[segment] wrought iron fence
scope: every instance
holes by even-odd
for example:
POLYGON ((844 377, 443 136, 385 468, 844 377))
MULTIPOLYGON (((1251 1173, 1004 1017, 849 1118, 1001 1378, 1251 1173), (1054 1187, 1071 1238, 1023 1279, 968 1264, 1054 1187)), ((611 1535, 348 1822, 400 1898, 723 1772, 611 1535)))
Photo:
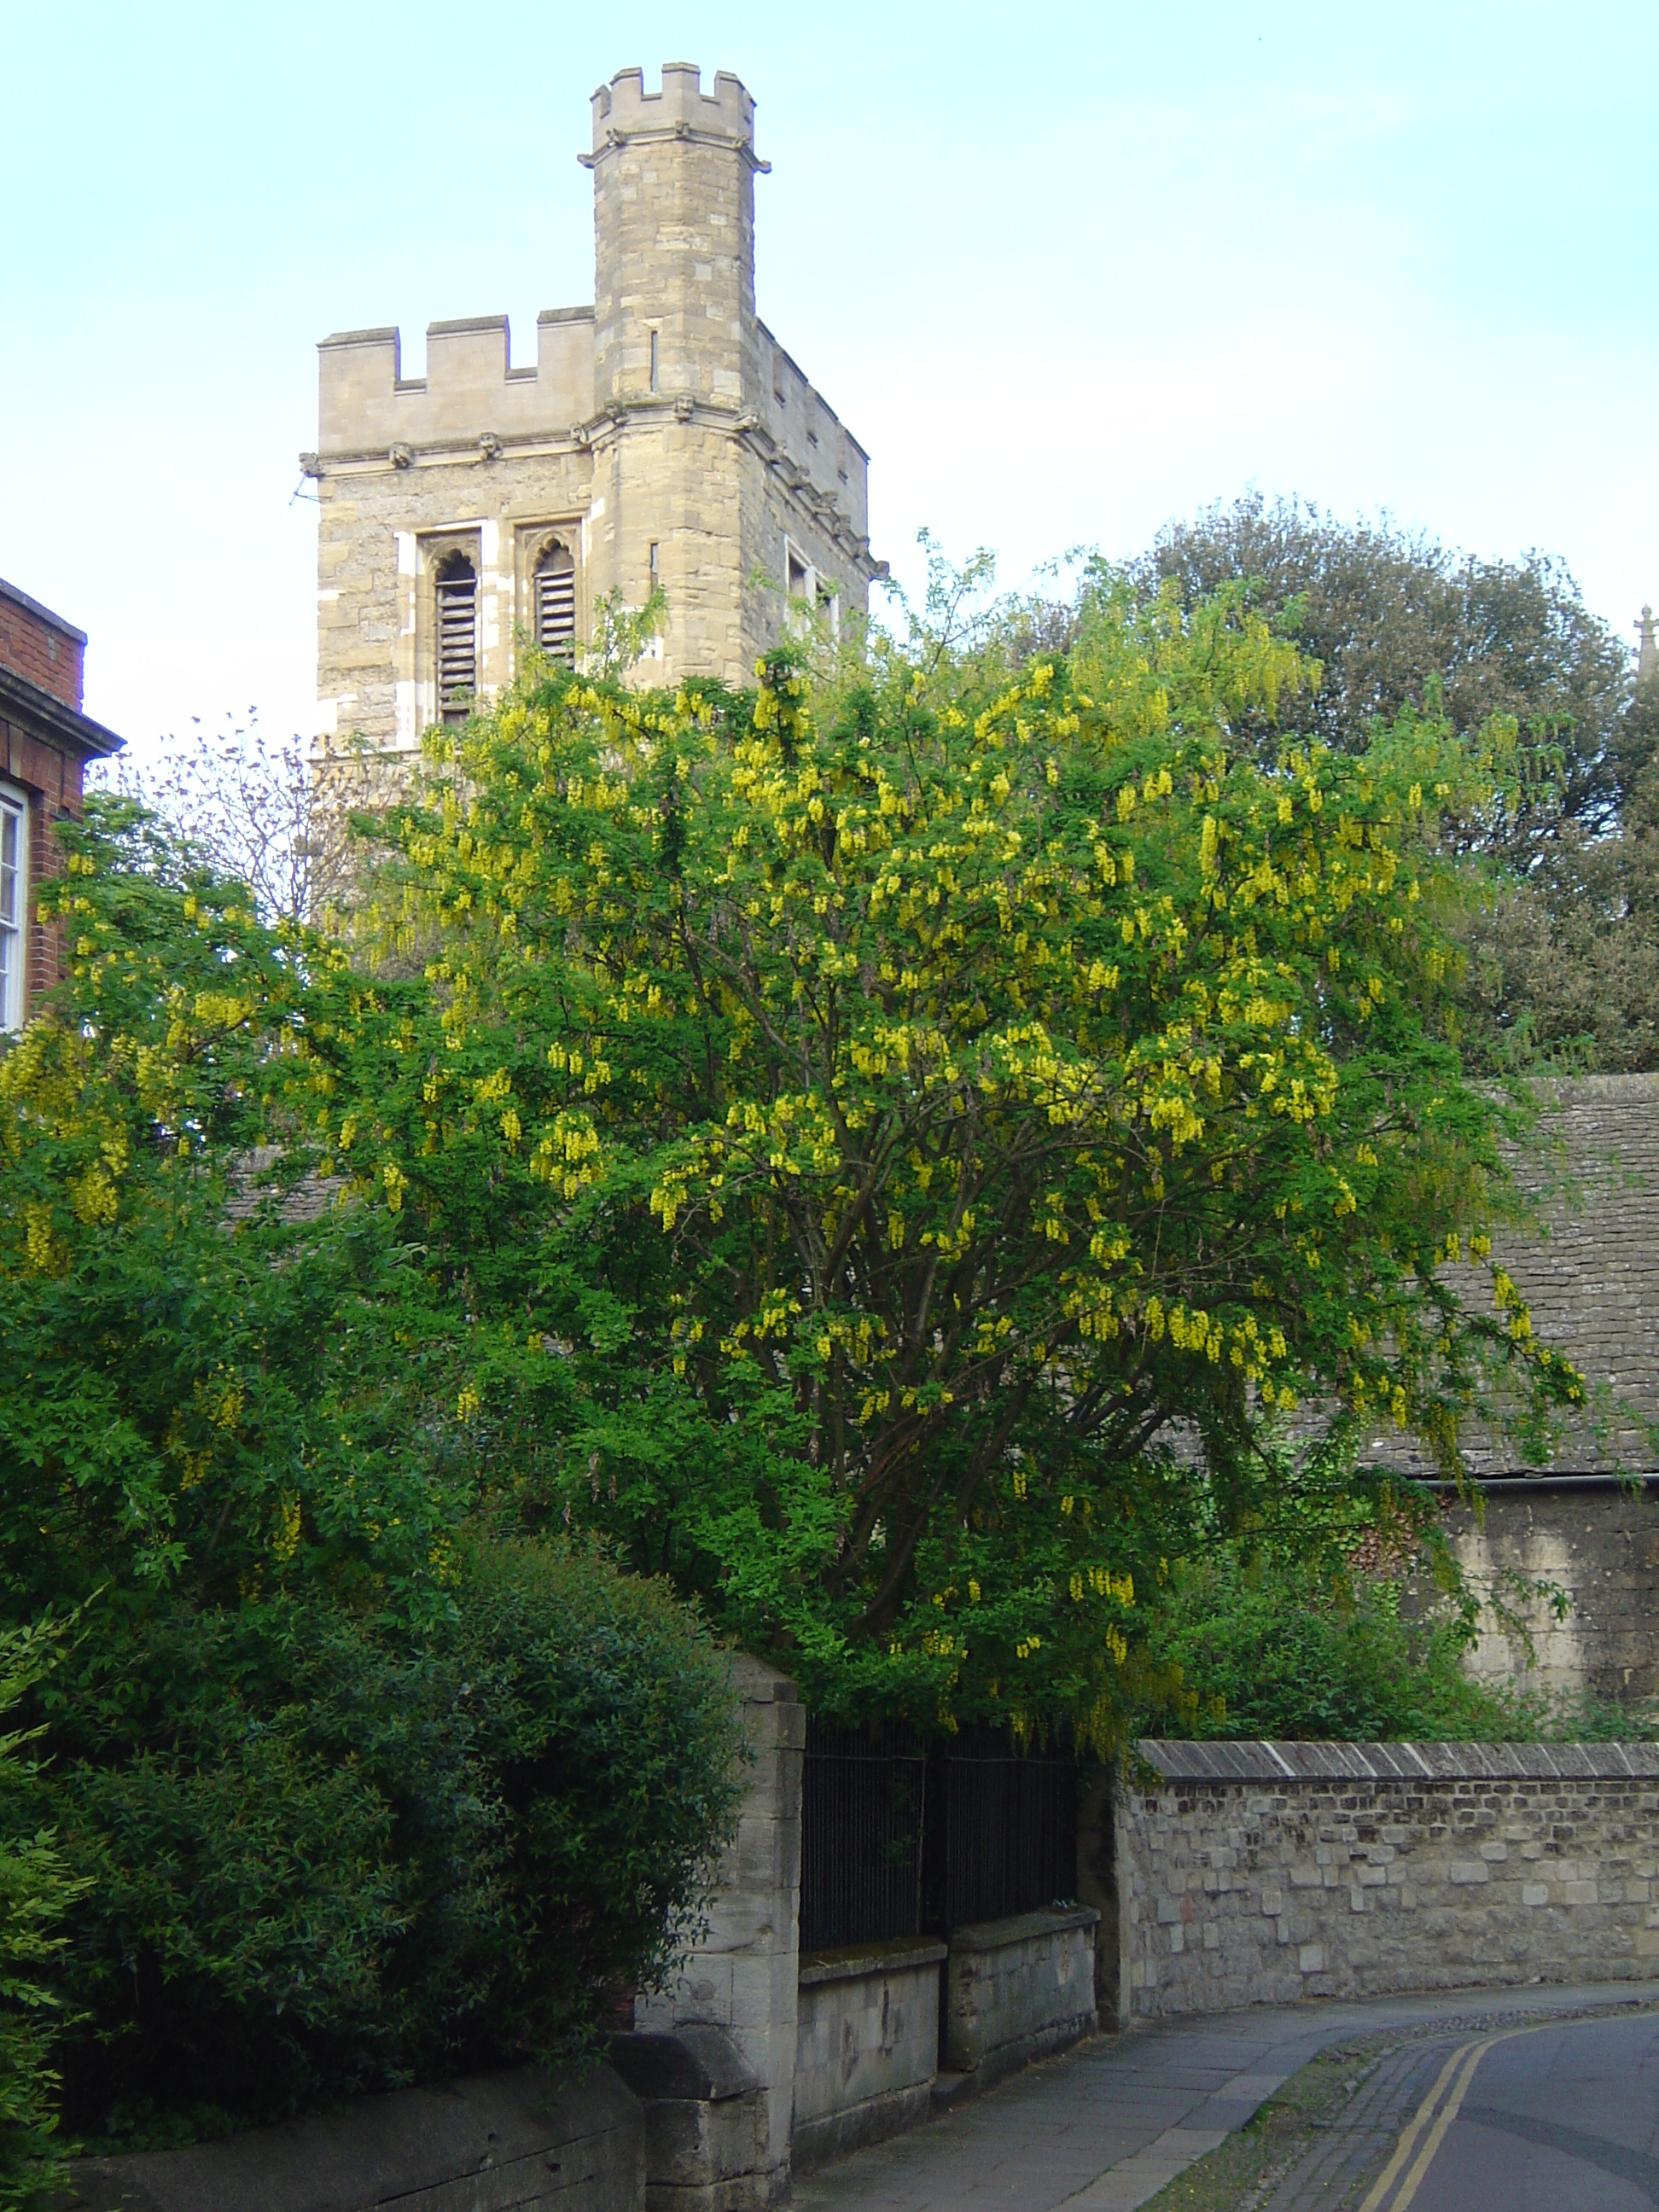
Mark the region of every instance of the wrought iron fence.
POLYGON ((1077 1792, 1075 1767, 1061 1756, 1021 1753, 1005 1733, 979 1729, 930 1745, 905 1729, 837 1729, 809 1719, 803 1783, 800 1945, 804 1950, 825 1949, 933 1932, 1033 1910, 1076 1893, 1077 1792))
POLYGON ((1003 1918, 1075 1897, 1077 1887, 1077 1770, 1067 1759, 1018 1751, 1005 1733, 965 1730, 951 1743, 944 1761, 940 1924, 945 1930, 981 1921, 1003 1918))
POLYGON ((803 1776, 800 1946, 805 1950, 827 1949, 918 1934, 923 1925, 923 1837, 927 1811, 927 1761, 925 1745, 907 1731, 834 1729, 809 1717, 803 1776))

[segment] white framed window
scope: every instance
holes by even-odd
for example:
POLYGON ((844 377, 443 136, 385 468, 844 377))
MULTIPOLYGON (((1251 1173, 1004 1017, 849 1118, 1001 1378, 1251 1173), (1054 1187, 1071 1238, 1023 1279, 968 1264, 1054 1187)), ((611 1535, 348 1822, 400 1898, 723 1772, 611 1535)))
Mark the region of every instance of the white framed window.
POLYGON ((28 805, 24 793, 0 783, 0 1030, 15 1033, 23 1024, 27 942, 28 867, 28 805))
POLYGON ((810 609, 822 629, 833 640, 839 640, 841 618, 841 594, 833 580, 819 572, 792 540, 785 539, 786 625, 798 634, 804 634, 811 626, 810 609))

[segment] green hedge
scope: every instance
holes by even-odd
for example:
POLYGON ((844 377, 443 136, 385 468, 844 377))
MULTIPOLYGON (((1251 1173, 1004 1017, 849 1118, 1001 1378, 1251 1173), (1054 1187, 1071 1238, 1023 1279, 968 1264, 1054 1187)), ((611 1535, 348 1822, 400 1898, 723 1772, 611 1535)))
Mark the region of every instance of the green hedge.
POLYGON ((156 2143, 471 2068, 578 2051, 601 2032, 609 1994, 661 1970, 672 1917, 696 1910, 711 1845, 726 1833, 734 1809, 736 1735, 726 1658, 663 1585, 623 1576, 592 1552, 474 1540, 460 1552, 453 1619, 418 1638, 321 1602, 276 1601, 228 1610, 159 1607, 100 1646, 48 1735, 57 1759, 45 1789, 70 1869, 88 1885, 61 1966, 64 1993, 81 2020, 62 2045, 68 2121, 83 2137, 113 2144, 156 2143))
MULTIPOLYGON (((62 2014, 54 1975, 63 1948, 63 1923, 77 1893, 51 1830, 38 1826, 37 1773, 27 1757, 27 1735, 10 1729, 0 1735, 0 2212, 37 2204, 59 2174, 62 2148, 56 2110, 58 2078, 52 2063, 53 2032, 62 2014)), ((36 1630, 0 1629, 0 1714, 10 1715, 55 1656, 56 1636, 51 1629, 36 1630)))

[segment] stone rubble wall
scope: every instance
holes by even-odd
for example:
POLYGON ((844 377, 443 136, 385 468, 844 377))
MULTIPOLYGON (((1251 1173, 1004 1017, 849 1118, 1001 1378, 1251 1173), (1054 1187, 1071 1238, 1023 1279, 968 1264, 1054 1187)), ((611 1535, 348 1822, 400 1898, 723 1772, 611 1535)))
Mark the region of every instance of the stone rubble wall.
POLYGON ((1659 1746, 1206 1744, 1144 1741, 1144 1778, 1119 1793, 1116 1849, 1121 1892, 1121 2016, 1125 2022, 1319 1996, 1363 1997, 1398 1992, 1650 1976, 1659 1953, 1659 1746))

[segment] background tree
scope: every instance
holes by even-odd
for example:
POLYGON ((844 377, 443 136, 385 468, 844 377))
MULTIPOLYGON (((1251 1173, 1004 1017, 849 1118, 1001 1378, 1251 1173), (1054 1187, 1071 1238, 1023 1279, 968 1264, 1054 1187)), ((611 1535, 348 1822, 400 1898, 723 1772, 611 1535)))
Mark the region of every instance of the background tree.
POLYGON ((1528 871, 1507 870, 1462 927, 1470 969, 1462 997, 1462 1049, 1470 1066, 1492 1073, 1514 1069, 1644 1071, 1659 1067, 1659 697, 1651 681, 1634 693, 1624 722, 1622 740, 1630 765, 1616 830, 1599 835, 1565 821, 1528 871))
MULTIPOLYGON (((1504 805, 1445 825, 1449 845, 1496 862, 1486 894, 1452 927, 1462 960, 1460 1045, 1470 1069, 1491 1074, 1520 1068, 1647 1068, 1659 1064, 1659 954, 1645 850, 1655 808, 1655 709, 1638 698, 1622 639, 1590 611, 1565 563, 1536 552, 1517 562, 1468 557, 1383 520, 1347 525, 1306 503, 1249 495, 1168 528, 1123 571, 1135 591, 1148 598, 1172 582, 1186 606, 1232 582, 1322 666, 1321 682, 1282 702, 1273 716, 1241 717, 1239 732, 1272 751, 1290 730, 1350 748, 1408 707, 1443 714, 1466 737, 1500 714, 1516 725, 1516 778, 1504 805)), ((1066 641, 1076 623, 1075 608, 1041 598, 1011 610, 1012 631, 1026 649, 1066 641)))
POLYGON ((1492 844, 1524 865, 1567 823, 1591 836, 1610 830, 1644 756, 1630 729, 1630 656, 1620 638, 1585 606, 1577 584, 1562 562, 1535 551, 1519 562, 1478 560, 1382 520, 1347 525, 1306 503, 1251 494, 1167 528, 1125 571, 1134 588, 1149 594, 1172 580, 1188 605, 1237 580, 1248 582, 1253 603, 1322 666, 1321 683, 1288 702, 1269 743, 1291 731, 1350 749, 1407 707, 1443 714, 1459 734, 1474 735, 1496 714, 1514 718, 1518 735, 1516 803, 1493 830, 1492 844))
POLYGON ((186 736, 169 735, 155 757, 143 760, 129 751, 100 765, 94 782, 134 800, 169 824, 209 871, 248 887, 258 917, 269 924, 320 922, 329 908, 348 903, 356 889, 364 860, 344 833, 341 799, 372 796, 372 763, 346 753, 330 762, 332 785, 326 787, 314 776, 307 747, 296 735, 276 743, 267 738, 251 707, 246 724, 208 732, 198 723, 186 736))

